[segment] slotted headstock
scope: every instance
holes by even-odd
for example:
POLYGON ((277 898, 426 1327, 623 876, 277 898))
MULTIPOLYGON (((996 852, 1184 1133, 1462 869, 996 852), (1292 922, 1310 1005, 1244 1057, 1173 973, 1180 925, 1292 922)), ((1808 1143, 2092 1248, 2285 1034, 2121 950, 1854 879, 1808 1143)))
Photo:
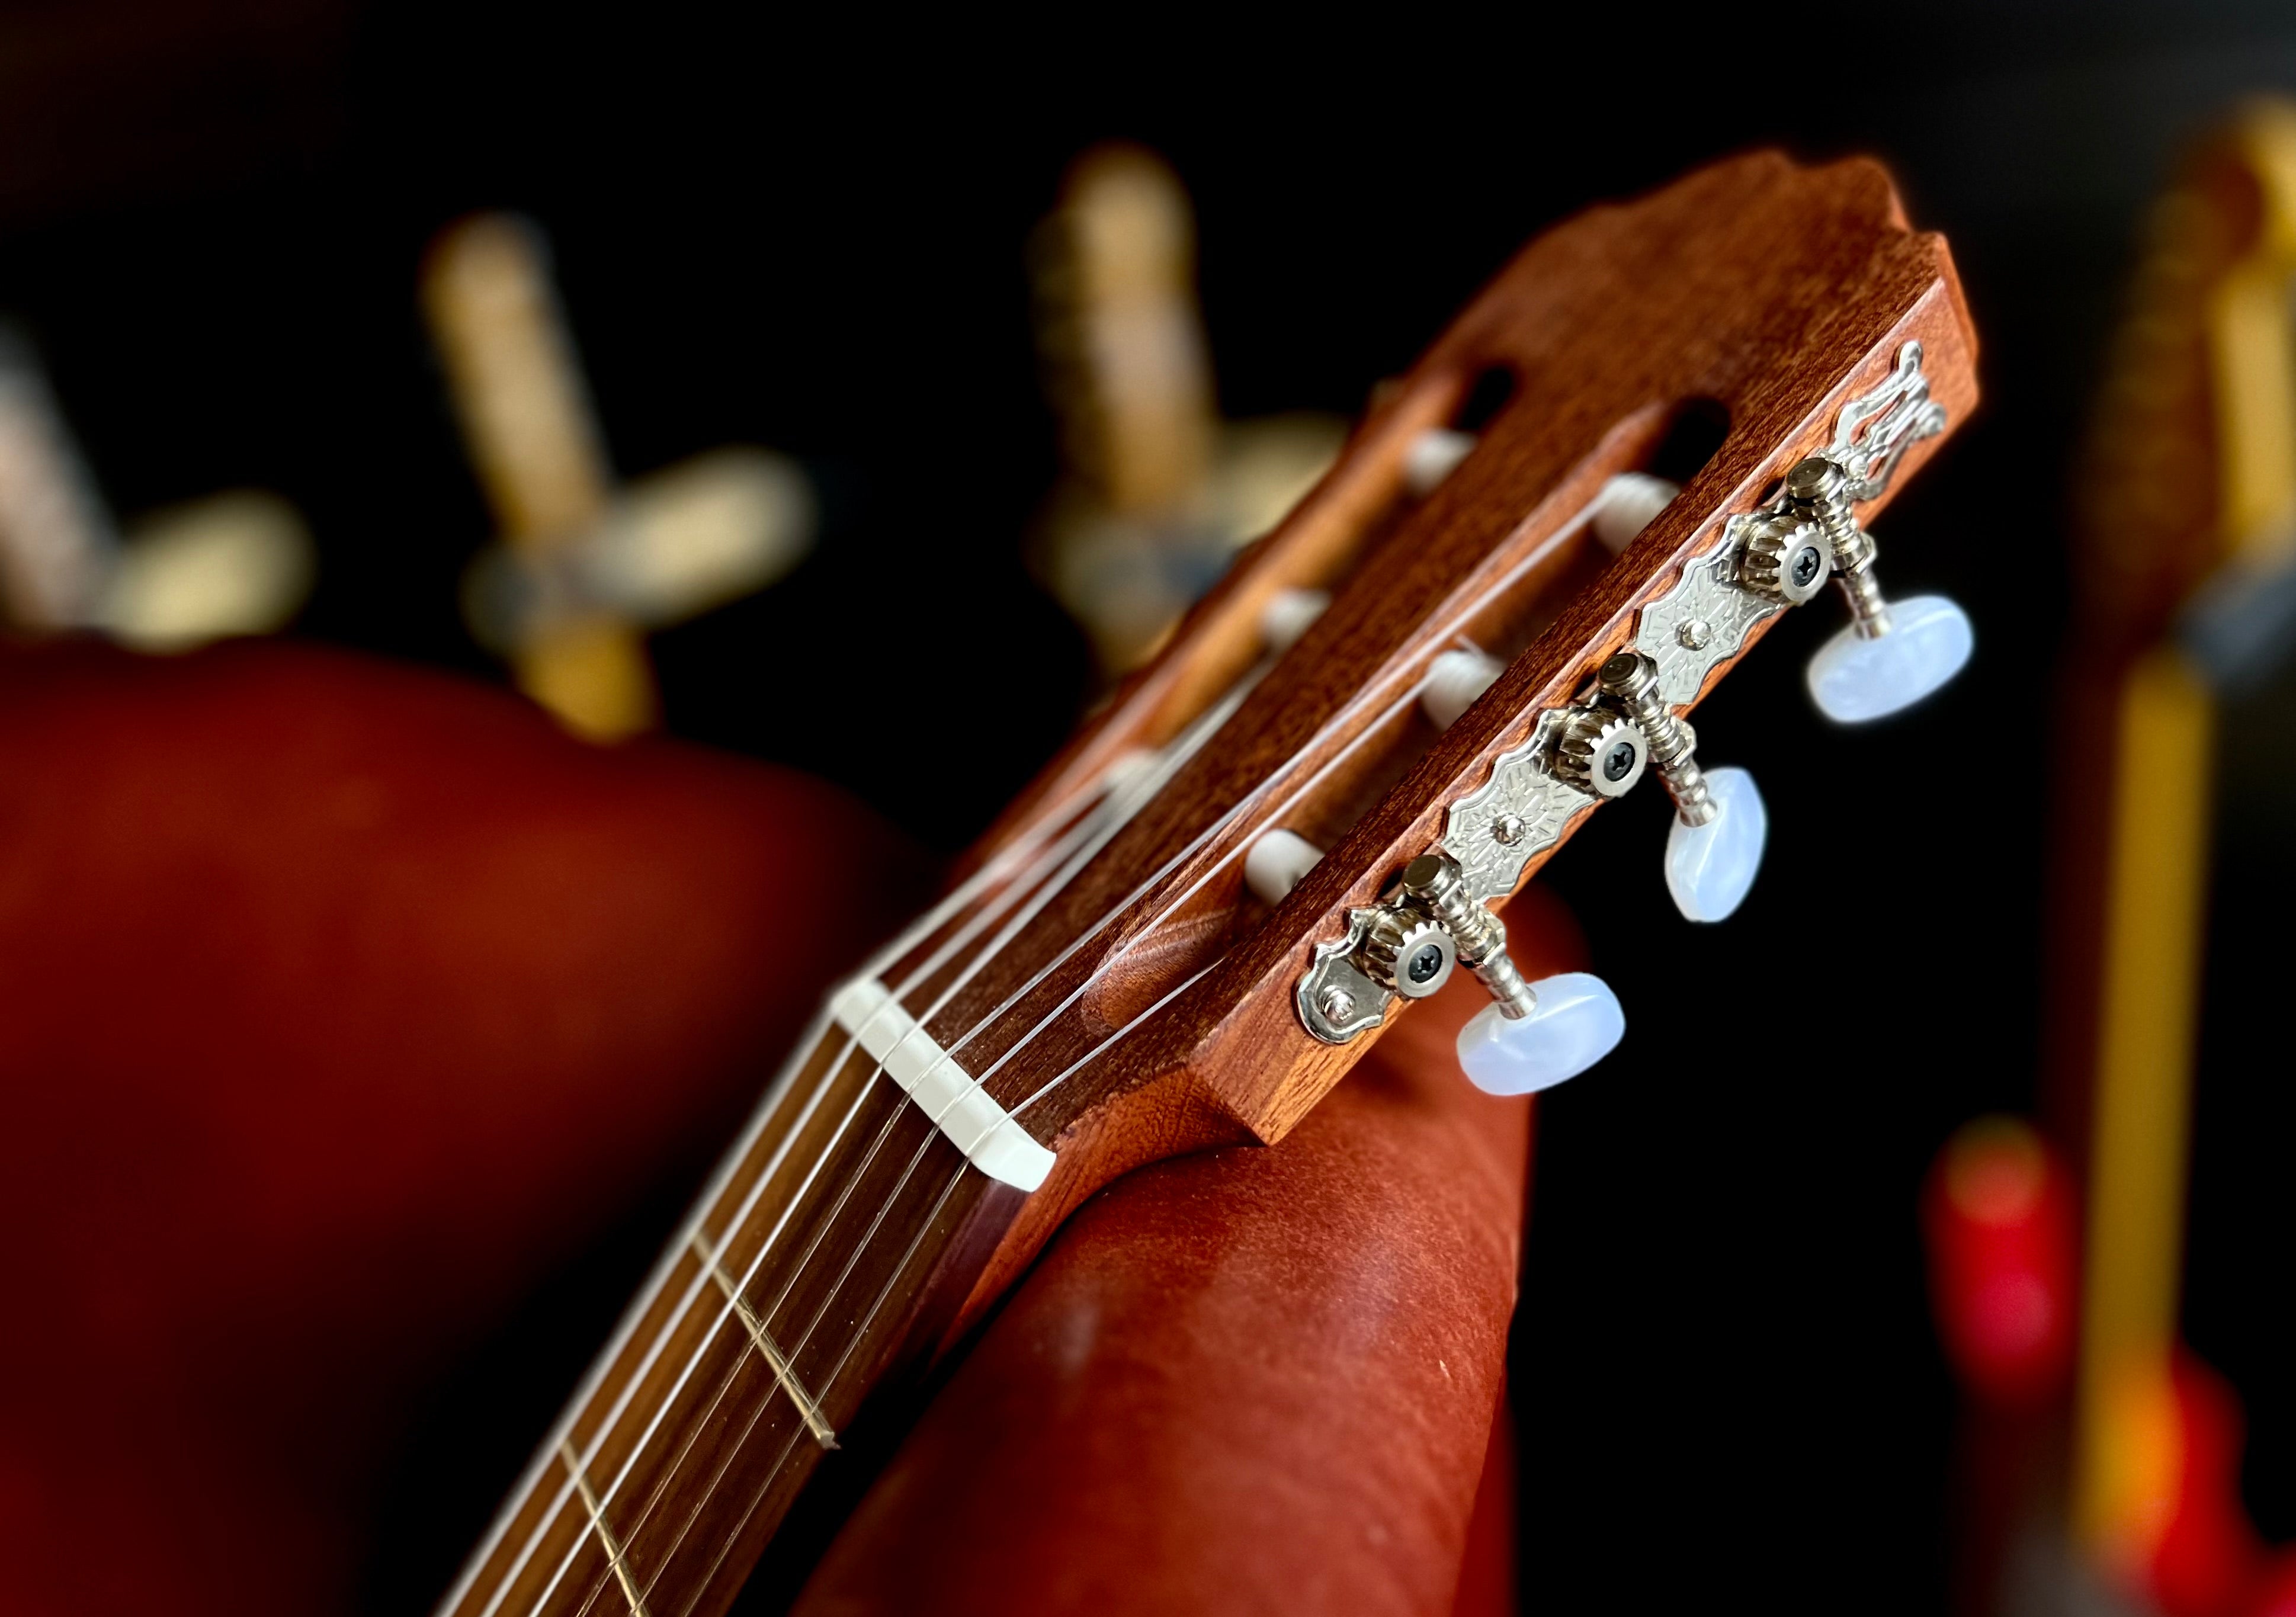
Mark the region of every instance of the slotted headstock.
POLYGON ((1640 201, 1594 209, 1534 240, 1365 417, 1339 463, 1286 521, 1254 546, 992 833, 971 862, 980 895, 1036 882, 1010 921, 949 948, 955 917, 883 974, 906 981, 925 1030, 1054 1157, 1021 1222, 1046 1225, 1109 1176, 1144 1159, 1219 1139, 1280 1139, 1408 1002, 1341 969, 1348 1014, 1319 1015, 1318 962, 1359 960, 1360 924, 1417 857, 1449 854, 1479 909, 1525 883, 1606 793, 1571 780, 1555 744, 1575 710, 1628 711, 1599 701, 1597 670, 1621 651, 1644 654, 1661 724, 1687 711, 1821 577, 1757 590, 1754 571, 1824 525, 1790 500, 1788 472, 1814 454, 1837 463, 1857 532, 1974 404, 1974 337, 1944 242, 1908 228, 1884 171, 1866 160, 1808 168, 1761 153, 1719 164, 1640 201), (1612 480, 1684 455, 1680 492, 1634 532, 1612 480), (1423 702, 1440 657, 1472 647, 1500 669, 1481 692, 1423 702), (1299 839, 1294 886, 1246 882, 1250 851, 1273 831, 1299 839), (1460 413, 1498 378, 1505 400, 1466 438, 1460 413), (1066 863, 1040 855, 1069 836, 1066 863))

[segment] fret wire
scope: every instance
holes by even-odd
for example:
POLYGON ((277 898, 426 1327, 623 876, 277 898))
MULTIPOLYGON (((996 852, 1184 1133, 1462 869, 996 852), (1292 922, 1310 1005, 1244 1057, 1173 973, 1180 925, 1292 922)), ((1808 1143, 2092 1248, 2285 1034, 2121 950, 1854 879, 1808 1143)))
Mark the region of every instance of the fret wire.
MULTIPOLYGON (((652 1406, 644 1424, 603 1492, 603 1498, 612 1502, 644 1456, 656 1433, 671 1413, 733 1311, 730 1303, 721 1307, 703 1330, 701 1340, 684 1358, 668 1389, 652 1406)), ((801 1181, 777 1218, 767 1239, 741 1276, 738 1285, 745 1293, 783 1230, 804 1206, 809 1191, 882 1075, 882 1067, 870 1063, 868 1074, 861 1082, 830 1141, 815 1155, 801 1181)), ((574 1557, 562 1555, 529 1611, 539 1612, 570 1569, 574 1557)), ((691 1432, 676 1456, 663 1470, 638 1515, 642 1522, 660 1492, 675 1474, 676 1461, 691 1445, 691 1432)), ((681 1306, 680 1325, 690 1311, 690 1300, 681 1306)), ((707 1275, 696 1275, 696 1288, 705 1282, 707 1275)), ((726 1383, 720 1382, 716 1396, 722 1397, 726 1383)), ((736 1371, 746 1356, 735 1359, 736 1371)))
POLYGON ((734 1307, 756 1349, 772 1370, 780 1386, 798 1408, 806 1425, 824 1451, 839 1449, 833 1431, 823 1417, 817 1400, 806 1391, 789 1362, 773 1341, 764 1321, 744 1298, 709 1246, 706 1238, 698 1233, 694 1240, 697 1254, 734 1307))
MULTIPOLYGON (((682 1243, 671 1242, 657 1259, 639 1294, 625 1310, 613 1336, 591 1363, 580 1385, 526 1467, 481 1544, 438 1610, 443 1614, 459 1610, 528 1503, 534 1499, 558 1443, 568 1441, 668 1285, 685 1254, 682 1243)), ((820 1050, 832 1023, 825 1006, 814 1019, 743 1130, 743 1135, 718 1167, 696 1207, 705 1210, 734 1179, 757 1145, 779 1104, 820 1050)), ((525 1558, 523 1555, 505 1573, 484 1611, 492 1613, 506 1594, 525 1558)), ((564 1497, 562 1492, 528 1535, 528 1547, 546 1531, 564 1497)), ((689 1226, 699 1226, 703 1213, 699 1210, 688 1219, 689 1226)))
MULTIPOLYGON (((914 1254, 917 1244, 931 1228, 939 1213, 964 1176, 962 1164, 956 1175, 944 1189, 903 1258, 894 1269, 871 1306, 848 1340, 837 1360, 823 1381, 820 1396, 825 1399, 854 1352, 866 1337, 887 1298, 914 1254)), ((696 1587, 696 1598, 701 1589, 707 1587, 709 1577, 714 1574, 716 1568, 730 1552, 732 1544, 738 1539, 742 1528, 754 1513, 788 1462, 795 1443, 795 1437, 793 1433, 781 1451, 742 1516, 712 1563, 709 1572, 696 1587)), ((741 1439, 733 1447, 726 1460, 721 1463, 718 1470, 689 1515, 687 1523, 681 1529, 678 1537, 648 1583, 649 1594, 668 1568, 670 1557, 674 1555, 676 1548, 713 1496, 734 1457, 738 1455, 742 1444, 747 1442, 749 1432, 754 1428, 760 1411, 753 1415, 741 1439)), ((849 1260, 829 1295, 816 1310, 814 1318, 792 1351, 792 1358, 802 1351, 810 1341, 813 1330, 816 1328, 822 1317, 841 1286, 846 1274, 849 1274, 853 1262, 857 1260, 859 1252, 865 1250, 875 1228, 873 1222, 871 1230, 857 1251, 855 1259, 849 1260)), ((1097 1054, 1142 1024, 1172 997, 1190 985, 1195 979, 1191 980, 1138 1014, 1103 1042, 1092 1054, 1097 1054)), ((880 1222, 893 1202, 897 1202, 911 1175, 936 1136, 929 1135, 904 1170, 901 1180, 897 1184, 886 1209, 882 1209, 878 1216, 880 1222)), ((591 1595, 594 1600, 597 1590, 594 1588, 591 1595)), ((1077 1068, 1071 1067, 1069 1071, 1073 1072, 1077 1068)), ((1054 1084, 1062 1080, 1056 1078, 1054 1084)))
MULTIPOLYGON (((825 1399, 908 1267, 926 1235, 933 1228, 949 1198, 964 1180, 967 1164, 961 1164, 940 1194, 911 1243, 878 1292, 856 1334, 849 1337, 823 1383, 823 1395, 825 1399)), ((677 1617, 689 1617, 693 1606, 709 1584, 787 1464, 795 1445, 794 1433, 784 1444, 767 1474, 699 1580, 677 1617)), ((715 1490, 715 1483, 696 1506, 680 1537, 680 1543, 715 1490)), ((649 1585, 649 1592, 670 1563, 667 1556, 649 1585)))
POLYGON ((622 1548, 608 1527, 602 1507, 570 1443, 561 1442, 559 1453, 589 1517, 592 1527, 606 1555, 612 1578, 618 1581, 634 1617, 647 1617, 646 1607, 630 1576, 622 1548))
MULTIPOLYGON (((903 1097, 898 1097, 886 1124, 870 1144, 860 1165, 844 1176, 835 1201, 821 1220, 806 1249, 788 1268, 787 1276, 771 1304, 760 1311, 762 1318, 769 1320, 777 1313, 837 1223, 854 1192, 865 1179, 878 1153, 901 1120, 910 1113, 903 1097)), ((714 1388, 707 1407, 682 1424, 684 1433, 675 1455, 664 1467, 627 1530, 633 1535, 644 1527, 695 1443, 707 1430, 737 1380, 745 1358, 738 1358, 714 1388)), ((840 1287, 863 1255, 886 1217, 894 1210, 914 1169, 934 1142, 944 1137, 929 1127, 890 1195, 879 1207, 805 1330, 790 1353, 792 1360, 800 1353, 840 1287)), ((721 1463, 704 1495, 704 1504, 717 1480, 738 1456, 738 1442, 721 1463)), ((745 1438, 767 1406, 762 1403, 743 1430, 745 1438)), ((635 1450, 620 1475, 626 1475, 637 1457, 635 1450)), ((586 1611, 596 1591, 594 1587, 580 1608, 586 1611)), ((695 1367, 709 1343, 706 1342, 694 1357, 695 1367)), ((649 1436, 659 1424, 659 1421, 649 1426, 649 1436)), ((566 1571, 566 1564, 561 1564, 560 1576, 566 1571)))
MULTIPOLYGON (((941 1136, 930 1130, 917 1145, 890 1196, 882 1203, 813 1312, 791 1351, 793 1358, 802 1354, 862 1258, 867 1252, 886 1217, 898 1206, 911 1176, 941 1136)), ((649 1593, 674 1559, 677 1550, 740 1456, 768 1406, 761 1404, 752 1410, 738 1438, 728 1446, 695 1504, 660 1556, 648 1587, 649 1593)), ((893 1275, 896 1278, 927 1233, 948 1194, 945 1192, 916 1232, 893 1275)), ((786 1444, 769 1472, 765 1485, 768 1490, 787 1462, 791 1444, 786 1444)), ((580 1611, 586 1612, 602 1584, 594 1586, 580 1611)), ((715 1414, 715 1403, 703 1422, 715 1414)), ((961 1182, 963 1163, 956 1177, 961 1182)))

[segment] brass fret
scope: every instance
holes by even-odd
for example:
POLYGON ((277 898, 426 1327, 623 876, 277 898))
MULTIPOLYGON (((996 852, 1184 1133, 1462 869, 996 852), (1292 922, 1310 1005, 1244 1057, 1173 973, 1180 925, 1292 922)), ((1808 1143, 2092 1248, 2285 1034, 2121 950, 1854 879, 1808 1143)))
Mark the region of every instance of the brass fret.
POLYGON ((607 1526, 601 1503, 591 1486, 570 1441, 562 1441, 559 1452, 562 1461, 567 1467, 589 1520, 608 1557, 609 1564, 634 1617, 647 1617, 644 1602, 626 1564, 623 1549, 607 1526))
POLYGON ((833 1450, 839 1448, 833 1431, 820 1412, 818 1402, 808 1394, 786 1358, 771 1338, 763 1321, 742 1295, 732 1276, 726 1272, 702 1230, 696 1230, 691 1245, 699 1260, 732 1304, 758 1351, 771 1368, 778 1383, 798 1408, 808 1430, 823 1450, 833 1450))

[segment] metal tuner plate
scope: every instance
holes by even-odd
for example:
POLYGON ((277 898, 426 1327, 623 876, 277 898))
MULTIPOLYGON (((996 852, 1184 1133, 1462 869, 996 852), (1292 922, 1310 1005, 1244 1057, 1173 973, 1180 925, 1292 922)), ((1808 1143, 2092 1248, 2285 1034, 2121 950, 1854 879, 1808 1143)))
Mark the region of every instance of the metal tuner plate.
POLYGON ((1886 489, 1899 457, 1911 444, 1942 431, 1948 413, 1930 398, 1928 380, 1922 368, 1923 352, 1919 341, 1908 341, 1900 347, 1895 369, 1874 391, 1845 403, 1837 417, 1834 439, 1825 454, 1847 472, 1849 498, 1860 503, 1875 497, 1886 489))
POLYGON ((1511 896, 1529 859, 1555 844, 1570 819, 1600 800, 1552 774, 1545 761, 1558 726, 1566 720, 1563 710, 1543 712, 1527 743, 1496 759, 1490 779, 1483 787, 1449 807, 1441 847, 1460 866, 1468 891, 1479 903, 1511 896))
POLYGON ((1352 961, 1379 911, 1370 907, 1349 911, 1349 929, 1342 939, 1316 945, 1312 966, 1301 978, 1295 991, 1296 1007, 1303 1023, 1318 1040, 1333 1045, 1346 1044, 1363 1032, 1382 1024, 1395 996, 1359 971, 1352 961))
POLYGON ((1785 602, 1766 599, 1736 582, 1737 555, 1758 514, 1733 516, 1725 526, 1723 543, 1712 553, 1687 562, 1675 587, 1642 609, 1637 618, 1635 647, 1657 665, 1659 698, 1670 707, 1693 702, 1712 669, 1741 651, 1751 627, 1784 608, 1785 602))

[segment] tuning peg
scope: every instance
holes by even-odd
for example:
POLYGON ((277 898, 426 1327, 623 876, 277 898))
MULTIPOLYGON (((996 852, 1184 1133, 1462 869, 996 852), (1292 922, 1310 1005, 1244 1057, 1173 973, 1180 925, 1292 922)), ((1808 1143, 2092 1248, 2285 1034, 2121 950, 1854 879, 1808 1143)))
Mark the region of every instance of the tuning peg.
POLYGON ((1613 554, 1620 553, 1681 492, 1678 484, 1643 472, 1624 472, 1611 477, 1603 487, 1591 521, 1597 538, 1613 554))
POLYGON ((1296 885, 1321 859, 1324 850, 1288 829, 1275 828, 1262 834, 1248 850, 1244 862, 1244 879, 1249 891, 1272 907, 1280 904, 1296 885))
POLYGON ((1570 973, 1542 979, 1528 986, 1531 1003, 1527 1012, 1500 1002, 1480 1009, 1459 1033, 1456 1046, 1462 1069, 1475 1087, 1496 1096, 1524 1095, 1550 1088, 1592 1067, 1620 1043, 1625 1030, 1623 1013, 1614 994, 1602 979, 1589 973, 1570 973))
POLYGON ((1549 1088, 1590 1068, 1618 1044, 1624 1032, 1623 1013, 1608 986, 1591 973, 1563 973, 1527 983, 1506 951, 1504 923, 1469 892, 1458 865, 1445 855, 1432 853, 1414 860, 1402 874, 1403 892, 1410 907, 1431 917, 1451 946, 1456 960, 1480 980, 1494 999, 1461 1030, 1456 1047, 1463 1071, 1477 1087, 1495 1095, 1521 1095, 1549 1088))
MULTIPOLYGON (((1696 735, 1688 724, 1673 714, 1659 692, 1656 664, 1643 653, 1628 651, 1608 659, 1598 672, 1598 683, 1608 702, 1625 714, 1647 747, 1647 758, 1677 807, 1677 819, 1669 833, 1665 865, 1667 885, 1683 915, 1695 922, 1720 921, 1736 910, 1758 874, 1767 836, 1766 808, 1751 777, 1741 768, 1721 768, 1707 774, 1695 760, 1696 735)), ((1578 734, 1611 719, 1603 708, 1595 708, 1573 717, 1556 751, 1557 770, 1586 790, 1601 792, 1608 759, 1628 785, 1640 765, 1624 758, 1616 743, 1608 753, 1572 744, 1578 734)))
POLYGON ((1275 592, 1262 609, 1259 624, 1264 644, 1270 653, 1278 653, 1290 650, 1329 606, 1331 598, 1326 591, 1304 588, 1289 588, 1275 592))
POLYGON ((1892 606, 1882 596, 1874 572, 1875 542, 1855 519, 1850 485, 1841 465, 1824 456, 1809 456, 1796 464, 1786 479, 1787 510, 1794 517, 1818 525, 1831 547, 1833 574, 1849 606, 1853 620, 1823 646, 1810 663, 1806 678, 1812 699, 1825 716, 1840 723, 1865 722, 1898 711, 1941 687, 1964 666, 1973 646, 1973 632, 1961 607, 1943 596, 1917 596, 1892 606))

